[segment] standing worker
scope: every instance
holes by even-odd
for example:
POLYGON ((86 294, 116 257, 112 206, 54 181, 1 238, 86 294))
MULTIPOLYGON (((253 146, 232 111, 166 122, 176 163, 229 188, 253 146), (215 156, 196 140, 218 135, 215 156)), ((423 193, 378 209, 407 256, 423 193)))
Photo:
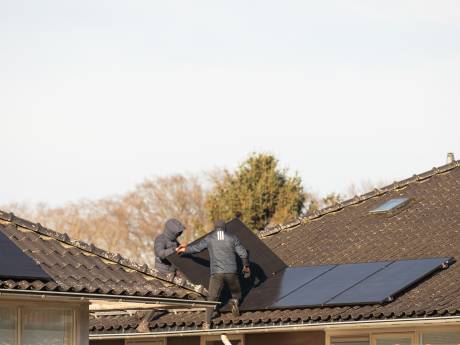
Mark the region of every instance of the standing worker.
MULTIPOLYGON (((246 278, 250 275, 250 271, 247 251, 239 241, 237 237, 230 233, 226 232, 225 222, 221 220, 215 222, 215 229, 205 237, 196 243, 188 246, 180 245, 176 250, 177 253, 186 253, 191 254, 201 252, 207 248, 209 252, 210 262, 210 272, 209 295, 208 300, 214 301, 218 301, 223 285, 227 284, 232 296, 230 302, 232 313, 235 317, 239 316, 239 302, 241 298, 241 288, 237 271, 237 265, 236 254, 240 257, 243 263, 243 272, 246 278)), ((217 309, 213 314, 214 317, 218 315, 217 309)))
POLYGON ((166 274, 171 273, 175 273, 176 269, 167 259, 167 255, 168 256, 174 253, 180 244, 177 239, 181 235, 185 229, 184 225, 178 220, 173 218, 168 220, 165 224, 163 233, 156 237, 154 244, 155 262, 155 268, 159 271, 166 274))

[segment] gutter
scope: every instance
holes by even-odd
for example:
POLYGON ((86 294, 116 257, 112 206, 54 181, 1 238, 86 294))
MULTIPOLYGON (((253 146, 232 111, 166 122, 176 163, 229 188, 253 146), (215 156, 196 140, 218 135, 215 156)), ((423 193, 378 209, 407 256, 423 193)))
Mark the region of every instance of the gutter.
POLYGON ((220 335, 225 334, 269 333, 274 332, 333 330, 349 329, 382 328, 401 326, 409 326, 434 325, 438 324, 447 325, 460 325, 460 316, 452 316, 450 317, 434 317, 414 318, 396 319, 376 320, 354 321, 314 323, 291 325, 269 326, 234 328, 219 328, 207 330, 195 330, 173 331, 141 333, 94 334, 90 334, 89 338, 94 340, 117 339, 131 339, 154 338, 173 336, 179 337, 184 336, 220 335))
POLYGON ((83 301, 98 300, 122 302, 138 302, 156 304, 164 304, 181 306, 185 306, 190 308, 197 307, 212 308, 221 303, 212 301, 179 299, 171 298, 155 297, 120 295, 101 294, 52 291, 28 290, 4 289, 0 289, 0 296, 24 296, 28 297, 35 296, 44 299, 48 297, 53 298, 63 298, 83 301))

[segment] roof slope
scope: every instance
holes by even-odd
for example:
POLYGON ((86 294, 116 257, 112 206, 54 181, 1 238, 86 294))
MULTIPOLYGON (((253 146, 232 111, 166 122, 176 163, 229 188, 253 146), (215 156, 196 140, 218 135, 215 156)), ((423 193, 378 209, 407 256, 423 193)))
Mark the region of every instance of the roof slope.
MULTIPOLYGON (((237 320, 227 313, 216 321, 214 327, 244 327, 307 323, 313 322, 456 315, 460 315, 460 224, 460 160, 450 164, 410 178, 326 209, 291 224, 278 227, 275 234, 264 238, 265 243, 283 260, 291 266, 348 263, 449 256, 455 257, 458 261, 449 268, 438 273, 396 298, 394 302, 384 305, 352 306, 245 312, 237 320), (394 197, 408 197, 412 200, 407 206, 388 214, 368 214, 371 209, 394 197)), ((188 312, 182 318, 169 314, 159 314, 150 321, 152 331, 180 330, 200 327, 202 316, 188 312)), ((113 316, 91 320, 92 333, 107 332, 133 331, 130 325, 113 316)))
POLYGON ((54 279, 50 282, 18 280, 9 279, 4 281, 0 280, 0 289, 40 290, 87 293, 96 293, 120 295, 131 295, 182 298, 194 299, 199 297, 199 293, 203 293, 203 288, 182 279, 166 276, 144 265, 138 265, 114 253, 110 253, 80 241, 71 240, 68 235, 56 232, 43 227, 39 224, 33 223, 17 217, 12 214, 0 211, 0 230, 26 254, 39 264, 44 271, 54 279))

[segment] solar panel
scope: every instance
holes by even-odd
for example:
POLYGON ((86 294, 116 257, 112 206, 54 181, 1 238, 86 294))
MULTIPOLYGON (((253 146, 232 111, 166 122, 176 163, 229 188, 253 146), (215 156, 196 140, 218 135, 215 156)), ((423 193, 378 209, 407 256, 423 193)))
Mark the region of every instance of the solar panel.
POLYGON ((441 268, 444 264, 448 264, 452 262, 452 258, 445 257, 439 258, 395 261, 374 275, 363 281, 357 284, 350 289, 342 293, 326 303, 328 305, 380 303, 390 301, 399 293, 441 268))
POLYGON ((273 305, 277 301, 301 286, 309 282, 333 268, 336 266, 334 265, 325 265, 323 266, 301 267, 289 267, 267 280, 262 284, 251 289, 247 295, 243 300, 241 306, 241 310, 249 310, 268 307, 273 305))
POLYGON ((321 306, 345 290, 350 288, 358 282, 363 280, 384 267, 390 263, 387 262, 377 262, 373 263, 366 263, 338 265, 324 274, 301 286, 296 289, 283 298, 276 302, 273 307, 288 307, 301 305, 316 306, 321 306))
POLYGON ((36 263, 19 248, 0 230, 0 278, 23 280, 36 280, 49 281, 53 279, 36 263))
MULTIPOLYGON (((275 254, 250 230, 238 219, 234 219, 226 224, 226 228, 228 232, 236 235, 244 247, 248 250, 251 267, 252 276, 250 281, 244 280, 243 289, 247 291, 255 284, 259 284, 288 266, 275 254)), ((192 282, 207 287, 209 283, 209 258, 208 251, 204 249, 203 253, 180 255, 174 254, 168 256, 168 260, 174 265, 192 282)), ((203 237, 191 243, 199 241, 203 237)))
POLYGON ((382 204, 376 208, 370 211, 370 213, 377 214, 381 213, 385 213, 393 210, 394 209, 399 208, 405 205, 409 202, 409 198, 404 197, 402 198, 394 198, 387 201, 382 204))

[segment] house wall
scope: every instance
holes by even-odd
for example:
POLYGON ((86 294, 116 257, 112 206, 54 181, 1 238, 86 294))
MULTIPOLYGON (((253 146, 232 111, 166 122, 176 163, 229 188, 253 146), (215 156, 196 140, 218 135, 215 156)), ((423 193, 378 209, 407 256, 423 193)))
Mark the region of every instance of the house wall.
POLYGON ((315 332, 290 332, 270 333, 250 334, 246 334, 245 339, 245 345, 267 345, 271 344, 294 345, 325 345, 325 333, 322 331, 317 331, 315 332))

